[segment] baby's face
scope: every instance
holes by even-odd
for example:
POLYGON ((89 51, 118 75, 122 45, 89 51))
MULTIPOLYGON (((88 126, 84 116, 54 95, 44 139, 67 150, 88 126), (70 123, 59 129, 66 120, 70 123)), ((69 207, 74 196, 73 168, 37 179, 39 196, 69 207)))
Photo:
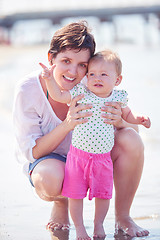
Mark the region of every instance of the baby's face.
POLYGON ((98 59, 90 62, 88 68, 88 73, 87 75, 88 79, 87 86, 89 90, 95 94, 100 97, 109 97, 112 92, 113 88, 117 85, 118 77, 115 66, 115 64, 104 60, 102 59, 98 59))

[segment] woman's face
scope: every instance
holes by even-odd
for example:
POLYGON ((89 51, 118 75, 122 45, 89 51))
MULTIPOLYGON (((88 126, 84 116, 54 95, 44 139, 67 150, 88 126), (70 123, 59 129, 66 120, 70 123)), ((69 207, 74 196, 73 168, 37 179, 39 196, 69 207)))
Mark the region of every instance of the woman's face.
POLYGON ((87 71, 88 63, 90 57, 90 53, 89 49, 83 49, 79 51, 74 49, 68 50, 70 49, 67 49, 63 52, 61 52, 57 54, 56 58, 54 58, 52 59, 52 63, 55 64, 55 69, 54 67, 53 74, 55 79, 60 88, 64 90, 69 90, 73 88, 76 84, 80 82, 85 75, 87 71))

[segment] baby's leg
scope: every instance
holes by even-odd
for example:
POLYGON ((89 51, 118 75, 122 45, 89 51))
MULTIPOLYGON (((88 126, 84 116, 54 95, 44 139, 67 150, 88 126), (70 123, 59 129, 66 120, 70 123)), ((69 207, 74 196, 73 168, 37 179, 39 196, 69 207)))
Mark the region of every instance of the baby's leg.
POLYGON ((88 235, 84 226, 83 219, 83 199, 69 199, 69 205, 70 213, 76 229, 76 239, 79 240, 83 239, 84 240, 91 240, 91 239, 88 235))
POLYGON ((101 238, 105 237, 105 233, 103 225, 104 220, 108 211, 110 201, 109 199, 105 199, 95 198, 95 211, 94 228, 94 237, 99 238, 97 237, 101 238))

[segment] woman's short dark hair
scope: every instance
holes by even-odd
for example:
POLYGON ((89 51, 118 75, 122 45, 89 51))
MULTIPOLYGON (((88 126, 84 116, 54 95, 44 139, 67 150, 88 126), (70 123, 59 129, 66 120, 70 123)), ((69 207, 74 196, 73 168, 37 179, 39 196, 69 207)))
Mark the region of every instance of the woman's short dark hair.
POLYGON ((87 25, 87 22, 85 21, 79 21, 81 22, 77 22, 71 23, 61 28, 54 33, 56 34, 54 34, 50 44, 50 48, 48 52, 52 54, 52 55, 54 59, 57 55, 59 53, 66 50, 67 49, 76 49, 79 51, 83 49, 88 49, 90 50, 90 54, 92 57, 95 51, 95 41, 93 36, 90 32, 90 30, 87 25))

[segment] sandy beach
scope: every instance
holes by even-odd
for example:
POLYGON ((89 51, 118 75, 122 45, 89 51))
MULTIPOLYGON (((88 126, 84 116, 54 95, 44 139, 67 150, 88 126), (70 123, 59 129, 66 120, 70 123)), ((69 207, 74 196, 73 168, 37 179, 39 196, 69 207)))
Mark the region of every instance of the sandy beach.
MULTIPOLYGON (((21 165, 17 163, 14 153, 14 132, 12 122, 12 108, 15 84, 23 76, 31 71, 39 69, 38 62, 47 63, 47 45, 42 46, 22 47, 0 46, 0 53, 2 57, 0 60, 0 79, 1 83, 0 104, 0 112, 1 116, 0 121, 0 159, 1 163, 0 174, 0 240, 48 240, 50 239, 71 240, 75 239, 75 231, 72 222, 70 232, 57 231, 52 234, 45 229, 45 225, 47 224, 50 214, 52 203, 42 201, 36 195, 28 180, 22 172, 21 165)), ((133 239, 160 240, 160 176, 159 172, 160 164, 159 160, 160 150, 160 140, 159 136, 160 132, 159 123, 160 117, 158 96, 160 87, 159 76, 159 60, 160 46, 153 46, 149 49, 141 46, 122 45, 116 47, 120 53, 124 62, 125 79, 129 79, 124 83, 124 87, 129 91, 131 100, 130 103, 131 107, 140 112, 143 111, 151 117, 152 125, 150 131, 140 127, 140 134, 144 142, 145 148, 145 162, 143 174, 131 211, 131 214, 138 225, 142 226, 150 231, 150 235, 147 237, 133 239)), ((107 235, 106 239, 114 239, 121 240, 127 238, 114 238, 114 197, 113 197, 109 211, 105 221, 105 228, 107 235)), ((84 217, 88 232, 92 236, 93 229, 94 201, 85 200, 84 217)))

